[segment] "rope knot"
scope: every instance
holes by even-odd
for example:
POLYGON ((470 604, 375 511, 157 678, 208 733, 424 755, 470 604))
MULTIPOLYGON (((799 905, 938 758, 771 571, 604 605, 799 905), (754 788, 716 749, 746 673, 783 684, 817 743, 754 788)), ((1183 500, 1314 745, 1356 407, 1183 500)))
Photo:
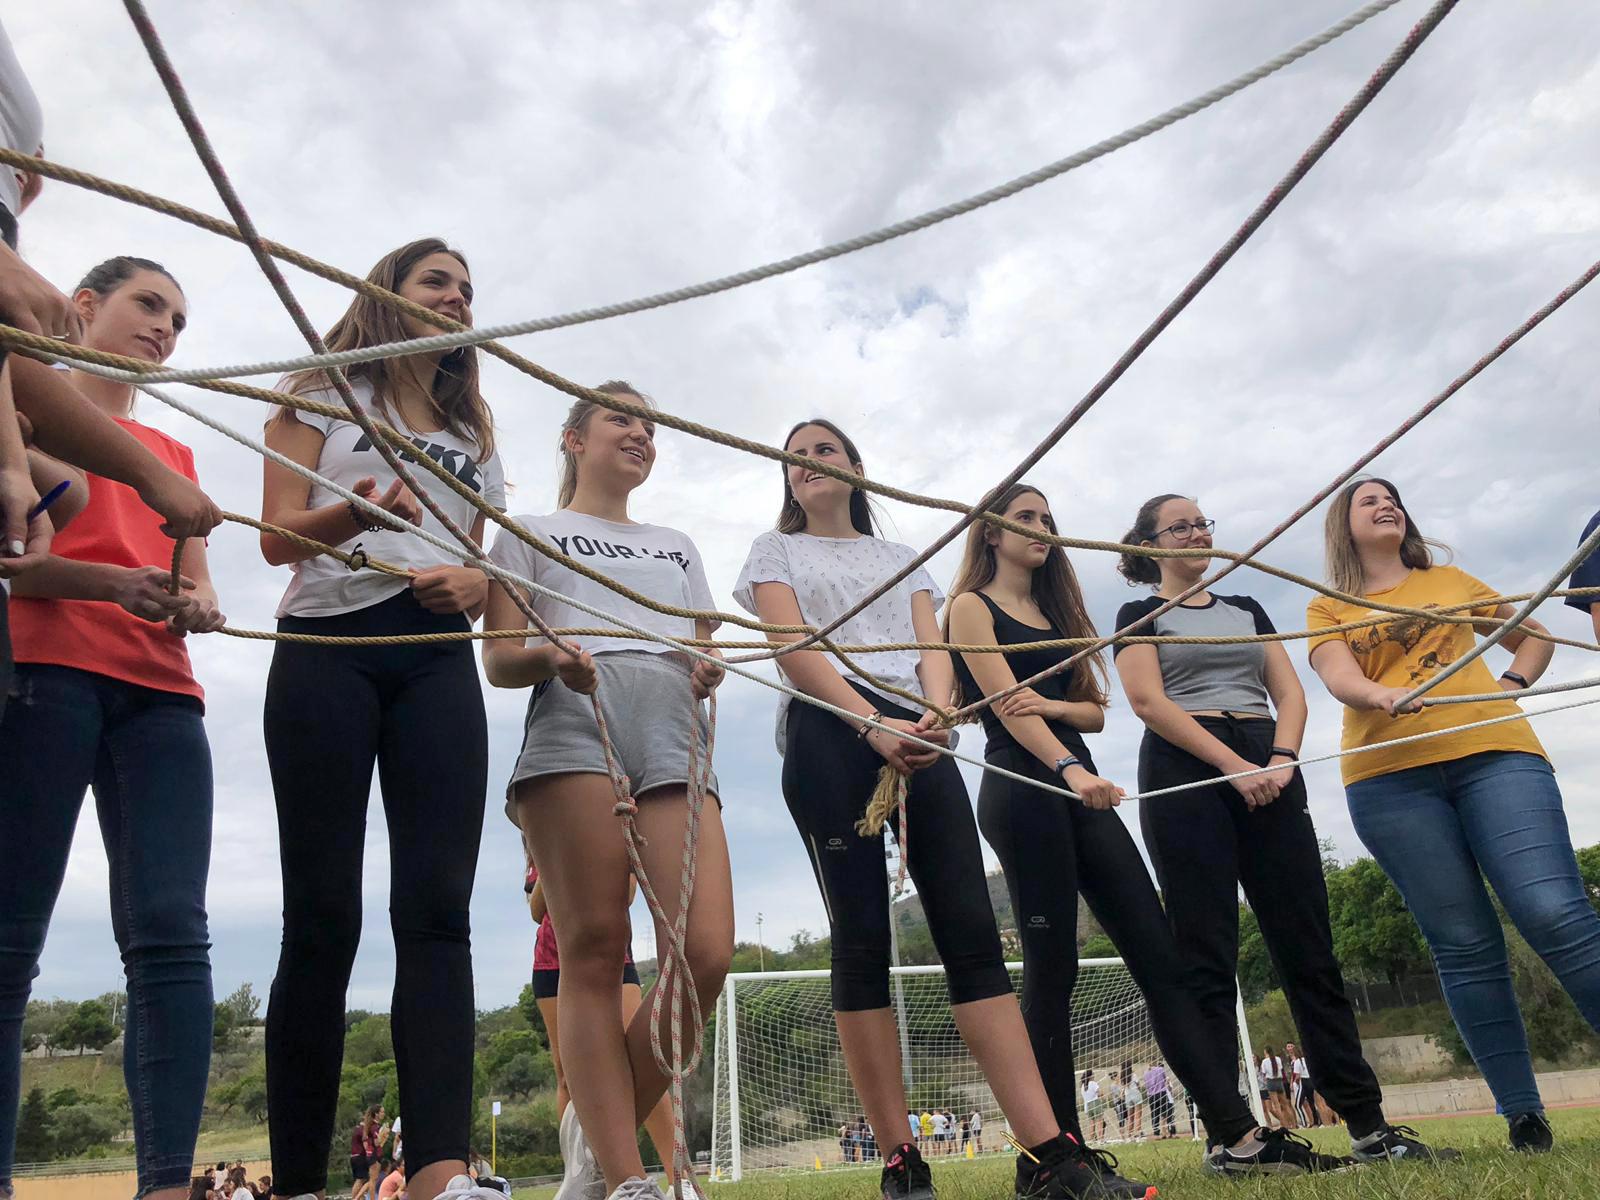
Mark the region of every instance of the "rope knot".
POLYGON ((357 543, 347 557, 347 567, 353 572, 367 568, 371 562, 368 553, 361 544, 357 543))

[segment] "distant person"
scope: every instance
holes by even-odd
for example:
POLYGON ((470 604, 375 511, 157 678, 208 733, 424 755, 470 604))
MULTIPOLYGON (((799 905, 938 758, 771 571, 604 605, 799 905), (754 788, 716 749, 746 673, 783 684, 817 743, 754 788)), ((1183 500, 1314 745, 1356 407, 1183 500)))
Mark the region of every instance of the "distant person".
POLYGON ((396 1161, 389 1172, 383 1178, 378 1189, 378 1200, 395 1200, 405 1194, 405 1176, 403 1168, 400 1162, 396 1161))
POLYGON ((1263 1056, 1258 1067, 1263 1102, 1269 1119, 1284 1129, 1293 1129, 1296 1124, 1290 1112, 1287 1099, 1282 1058, 1269 1046, 1263 1046, 1263 1056))
POLYGON ((1294 1043, 1285 1043, 1285 1054, 1289 1056, 1290 1092, 1290 1101, 1298 1125, 1303 1128, 1321 1125, 1317 1112, 1315 1088, 1310 1075, 1306 1059, 1294 1043))
POLYGON ((1088 1126, 1086 1132, 1096 1143, 1105 1141, 1106 1125, 1104 1117, 1106 1102, 1101 1096, 1101 1086, 1092 1069, 1084 1069, 1082 1076, 1082 1094, 1085 1118, 1088 1126))
POLYGON ((1151 1135, 1157 1138, 1176 1136, 1175 1114, 1170 1089, 1170 1083, 1164 1064, 1155 1061, 1145 1072, 1143 1078, 1144 1091, 1150 1106, 1151 1135), (1164 1126, 1167 1133, 1161 1133, 1164 1126))
POLYGON ((970 1120, 971 1133, 975 1149, 975 1153, 979 1154, 983 1153, 983 1118, 980 1111, 974 1110, 971 1115, 970 1120))
POLYGON ((1128 1115, 1127 1135, 1138 1140, 1144 1136, 1143 1120, 1147 1098, 1141 1087, 1140 1076, 1136 1074, 1132 1062, 1125 1062, 1122 1071, 1124 1094, 1124 1102, 1128 1115))
MULTIPOLYGON (((1574 571, 1569 586, 1574 589, 1600 587, 1600 549, 1586 558, 1574 571)), ((1592 617, 1595 640, 1600 641, 1600 594, 1581 597, 1567 597, 1564 603, 1592 617)), ((1600 525, 1600 512, 1597 512, 1589 521, 1579 539, 1580 543, 1588 538, 1600 525)))

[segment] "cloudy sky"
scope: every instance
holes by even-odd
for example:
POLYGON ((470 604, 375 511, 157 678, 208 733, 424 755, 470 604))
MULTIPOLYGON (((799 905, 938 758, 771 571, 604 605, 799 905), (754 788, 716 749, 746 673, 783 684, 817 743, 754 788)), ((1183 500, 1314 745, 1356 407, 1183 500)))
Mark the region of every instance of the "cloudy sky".
MULTIPOLYGON (((472 261, 482 325, 608 302, 727 273, 899 219, 1059 158, 1234 76, 1342 16, 1355 0, 968 6, 674 0, 650 5, 382 2, 238 4, 151 0, 151 12, 235 182, 264 233, 359 274, 391 247, 426 233, 449 237, 472 261)), ((1034 474, 1066 532, 1116 538, 1157 490, 1196 493, 1228 548, 1249 543, 1583 270, 1600 247, 1600 38, 1573 6, 1463 4, 1227 270, 1034 474)), ((1060 417, 1234 228, 1426 8, 1408 0, 1325 50, 1196 118, 1046 186, 895 244, 707 301, 522 340, 518 349, 576 381, 629 377, 671 411, 770 442, 805 415, 830 415, 855 436, 874 476, 926 493, 974 499, 1060 417)), ((1383 459, 1426 529, 1456 546, 1465 569, 1510 592, 1537 587, 1564 558, 1596 506, 1600 291, 1582 296, 1383 459)), ((6 26, 43 102, 51 158, 221 212, 119 4, 104 0, 4 5, 6 26)), ((63 289, 100 258, 129 252, 165 261, 187 289, 192 317, 174 366, 267 358, 304 349, 243 248, 157 216, 49 182, 22 230, 27 256, 63 289)), ((217 989, 270 984, 281 925, 275 823, 258 719, 270 647, 212 637, 193 644, 219 773, 210 907, 217 989)), ((821 903, 779 793, 770 690, 729 681, 718 745, 742 939, 824 929, 821 903)), ((779 468, 663 430, 659 463, 633 514, 694 535, 724 608, 747 547, 779 507, 779 468)), ((35 994, 85 997, 118 985, 99 836, 86 810, 35 994)), ((473 910, 479 1005, 509 1003, 527 977, 531 949, 516 836, 492 796, 473 910)), ((561 397, 489 359, 484 367, 517 512, 552 506, 561 397)), ((1600 841, 1600 740, 1589 708, 1537 724, 1562 776, 1577 844, 1600 841)), ((232 623, 267 628, 287 575, 260 560, 253 533, 226 526, 211 541, 212 568, 232 623)), ((147 399, 139 415, 193 445, 204 484, 225 508, 257 511, 260 470, 251 454, 147 399)), ((350 1003, 386 1008, 394 959, 384 916, 390 873, 380 812, 374 806, 366 850, 367 922, 350 1003)), ((1105 773, 1133 789, 1140 727, 1120 702, 1093 745, 1105 773)), ((1359 853, 1332 763, 1309 773, 1316 823, 1348 857, 1359 853)), ((493 792, 519 748, 521 695, 490 694, 493 792)), ((1102 628, 1130 594, 1103 555, 1075 559, 1102 628)), ((1285 629, 1303 627, 1304 593, 1257 574, 1239 578, 1285 629)), ((1273 563, 1320 575, 1320 512, 1272 548, 1273 563)), ((1307 754, 1336 747, 1339 718, 1292 646, 1313 702, 1307 754)), ((291 270, 291 283, 324 329, 345 307, 341 290, 291 270)), ((891 535, 915 545, 943 531, 949 516, 891 505, 891 535)), ((238 428, 260 430, 260 406, 193 390, 187 394, 238 428)), ((1543 615, 1559 633, 1584 636, 1587 621, 1552 604, 1543 615)), ((1559 652, 1550 679, 1595 670, 1578 651, 1559 652)))

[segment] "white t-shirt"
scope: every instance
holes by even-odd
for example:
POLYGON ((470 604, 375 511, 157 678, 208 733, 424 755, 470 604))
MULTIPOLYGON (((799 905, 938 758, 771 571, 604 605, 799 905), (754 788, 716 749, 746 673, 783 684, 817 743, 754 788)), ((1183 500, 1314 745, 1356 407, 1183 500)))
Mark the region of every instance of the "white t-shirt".
MULTIPOLYGON (((4 27, 0 24, 0 141, 9 149, 28 155, 36 153, 42 144, 42 111, 36 96, 15 54, 4 27)), ((0 201, 13 216, 19 216, 21 190, 14 167, 0 167, 0 201)))
POLYGON ((1260 1065, 1260 1076, 1263 1081, 1271 1080, 1279 1078, 1281 1059, 1275 1059, 1271 1057, 1264 1057, 1260 1065))
POLYGON ((942 1136, 948 1131, 949 1123, 947 1118, 941 1113, 937 1113, 933 1115, 933 1124, 935 1136, 942 1136))
POLYGON ((1125 1103, 1132 1105, 1143 1103, 1144 1097, 1136 1079, 1130 1079, 1125 1091, 1125 1103))
POLYGON ((1295 1079, 1304 1079, 1309 1077, 1309 1071, 1304 1057, 1298 1057, 1292 1060, 1291 1067, 1292 1074, 1295 1079))
MULTIPOLYGON (((543 516, 518 516, 515 521, 561 552, 651 599, 680 607, 708 610, 714 608, 699 552, 688 536, 672 528, 640 523, 620 523, 565 509, 543 516)), ((694 620, 657 613, 544 556, 505 529, 497 535, 490 556, 498 565, 562 594, 593 605, 636 626, 679 639, 695 637, 694 620)), ((558 599, 535 594, 531 598, 534 611, 552 627, 594 627, 607 623, 558 599)), ((592 654, 623 650, 673 652, 662 643, 625 635, 613 637, 586 636, 575 639, 584 650, 592 654)), ((545 639, 534 636, 529 642, 542 643, 545 639)))
MULTIPOLYGON (((351 612, 378 604, 407 588, 406 580, 370 570, 352 572, 344 564, 320 554, 293 564, 294 575, 279 605, 277 616, 323 617, 351 612)), ((374 477, 380 496, 397 477, 353 421, 295 410, 295 419, 325 435, 315 471, 350 491, 363 478, 374 477)), ((444 431, 408 435, 411 441, 499 511, 505 509, 505 481, 498 453, 480 464, 474 443, 444 431)), ((364 530, 337 548, 350 552, 358 544, 373 557, 395 565, 418 571, 445 565, 461 565, 466 553, 450 554, 405 532, 364 530)), ((460 528, 470 531, 479 513, 466 501, 418 466, 410 473, 460 528)), ((397 413, 379 414, 369 381, 351 380, 356 397, 376 417, 383 416, 398 429, 402 427, 397 413)), ((319 485, 311 486, 308 508, 343 502, 319 485)), ((420 528, 451 541, 447 530, 424 508, 420 528)), ((328 389, 308 396, 338 406, 338 394, 328 389)))
POLYGON ((1084 1087, 1083 1095, 1086 1103, 1092 1103, 1099 1099, 1100 1091, 1100 1085, 1098 1081, 1091 1079, 1084 1087))
MULTIPOLYGON (((743 608, 756 614, 754 585, 765 582, 782 582, 794 590, 804 622, 819 627, 829 623, 917 557, 917 552, 908 546, 865 535, 854 538, 819 537, 807 534, 786 534, 771 530, 755 538, 736 585, 734 597, 743 608)), ((919 568, 873 604, 843 624, 829 637, 841 645, 917 641, 912 621, 911 598, 917 591, 929 592, 935 611, 943 603, 943 594, 926 569, 919 568)), ((856 659, 864 669, 887 682, 920 695, 922 689, 916 672, 921 658, 917 650, 864 654, 856 659)), ((780 754, 784 752, 786 714, 790 698, 780 697, 777 715, 777 741, 780 754)), ((893 703, 905 705, 900 698, 878 692, 893 703)))
POLYGON ((983 1122, 982 1121, 981 1113, 975 1111, 971 1114, 970 1121, 970 1130, 975 1134, 981 1131, 983 1122))

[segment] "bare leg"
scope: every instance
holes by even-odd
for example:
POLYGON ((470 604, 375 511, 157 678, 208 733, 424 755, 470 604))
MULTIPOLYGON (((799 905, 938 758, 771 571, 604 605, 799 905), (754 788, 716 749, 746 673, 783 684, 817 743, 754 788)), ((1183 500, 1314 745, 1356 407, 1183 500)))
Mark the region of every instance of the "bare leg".
POLYGON ((431 1200, 445 1190, 449 1183, 455 1176, 468 1174, 467 1163, 461 1160, 445 1160, 428 1164, 420 1169, 407 1180, 406 1189, 407 1195, 418 1200, 431 1200))
MULTIPOLYGON (((892 1007, 872 1010, 838 1012, 834 1014, 842 1049, 852 1082, 881 1151, 886 1158, 908 1140, 907 1121, 907 1102, 903 1087, 898 1032, 892 1007)), ((936 1148, 930 1143, 929 1154, 936 1148)))
POLYGON ((1051 1109, 1015 996, 1007 994, 951 1007, 957 1026, 1008 1120, 1016 1137, 1026 1146, 1036 1146, 1058 1136, 1060 1131, 1051 1109))
MULTIPOLYGON (((644 1126, 659 1157, 666 1169, 669 1181, 677 1183, 677 1171, 672 1159, 674 1130, 671 1111, 670 1098, 664 1093, 644 1121, 644 1126)), ((630 983, 622 985, 621 996, 621 1014, 625 1025, 630 1022, 642 1003, 642 994, 639 986, 630 983)))
POLYGON ((556 1079, 556 1111, 558 1123, 571 1099, 559 1046, 559 1005, 556 997, 537 999, 537 1005, 547 1031, 556 1079))

